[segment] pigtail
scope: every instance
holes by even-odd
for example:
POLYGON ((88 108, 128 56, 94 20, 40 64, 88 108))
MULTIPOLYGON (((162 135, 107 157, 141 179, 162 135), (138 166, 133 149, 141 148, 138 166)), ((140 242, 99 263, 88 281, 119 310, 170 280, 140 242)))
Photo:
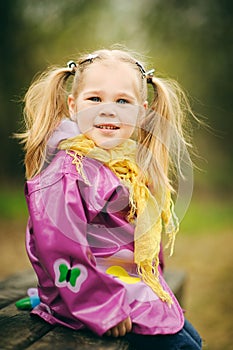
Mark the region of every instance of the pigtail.
POLYGON ((152 183, 150 183, 152 189, 157 195, 165 192, 174 190, 171 180, 171 172, 178 168, 181 173, 180 161, 184 147, 192 145, 188 142, 188 137, 184 131, 184 126, 186 119, 186 114, 192 112, 186 97, 184 93, 177 82, 156 77, 149 76, 146 81, 153 86, 153 97, 146 116, 142 119, 139 130, 139 148, 137 157, 143 174, 147 173, 152 183))
POLYGON ((73 67, 66 68, 54 68, 44 73, 31 85, 26 94, 24 100, 25 105, 24 110, 24 116, 26 127, 26 131, 22 134, 15 135, 24 143, 24 148, 26 152, 25 156, 26 178, 29 179, 40 172, 43 162, 45 159, 45 151, 47 142, 53 131, 59 124, 62 118, 69 115, 66 103, 66 98, 65 84, 70 75, 73 74, 73 67))

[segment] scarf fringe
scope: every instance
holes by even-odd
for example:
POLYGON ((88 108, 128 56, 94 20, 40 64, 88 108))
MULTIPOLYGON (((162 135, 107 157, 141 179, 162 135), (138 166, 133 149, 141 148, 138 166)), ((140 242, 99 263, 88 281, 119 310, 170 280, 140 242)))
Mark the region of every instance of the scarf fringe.
POLYGON ((174 208, 174 203, 172 199, 171 200, 171 196, 170 192, 169 192, 166 197, 166 202, 165 206, 166 210, 162 212, 161 216, 165 227, 165 233, 168 237, 168 241, 166 245, 165 244, 165 249, 169 249, 170 247, 170 252, 169 256, 171 257, 173 255, 176 236, 179 230, 179 222, 178 218, 175 213, 174 208))
MULTIPOLYGON (((138 269, 138 273, 142 279, 147 285, 151 287, 151 288, 162 301, 167 303, 170 307, 171 306, 173 302, 172 298, 169 293, 164 290, 160 283, 159 278, 159 274, 157 270, 157 266, 152 266, 152 264, 150 261, 147 261, 139 263, 137 269, 138 269)), ((157 261, 156 265, 158 265, 158 259, 156 259, 157 261)))
POLYGON ((76 166, 76 168, 77 172, 81 175, 84 181, 87 185, 91 185, 87 177, 86 176, 85 172, 83 170, 83 162, 82 164, 83 155, 78 153, 79 152, 75 151, 66 150, 66 153, 72 157, 73 158, 72 163, 72 164, 76 166))

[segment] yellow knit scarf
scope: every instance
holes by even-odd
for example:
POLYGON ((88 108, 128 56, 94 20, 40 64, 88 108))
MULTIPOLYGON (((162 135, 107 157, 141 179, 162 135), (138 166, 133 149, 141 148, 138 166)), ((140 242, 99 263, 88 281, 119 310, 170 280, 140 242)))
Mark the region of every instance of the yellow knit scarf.
POLYGON ((137 265, 139 274, 145 283, 148 284, 161 300, 171 304, 172 300, 170 296, 162 287, 159 280, 158 266, 162 227, 162 222, 169 237, 168 245, 170 245, 172 255, 176 232, 178 231, 178 225, 172 212, 170 191, 166 191, 166 196, 162 210, 146 185, 146 180, 138 180, 139 170, 135 162, 136 148, 136 142, 132 140, 127 140, 122 144, 112 149, 108 150, 97 147, 94 142, 83 135, 78 136, 61 142, 59 148, 65 150, 72 158, 77 170, 83 177, 85 181, 88 181, 82 168, 82 157, 86 156, 100 161, 106 166, 120 179, 122 183, 128 187, 130 196, 129 200, 130 204, 130 209, 127 219, 131 222, 135 220, 135 226, 134 243, 135 247, 134 256, 134 260, 137 265))

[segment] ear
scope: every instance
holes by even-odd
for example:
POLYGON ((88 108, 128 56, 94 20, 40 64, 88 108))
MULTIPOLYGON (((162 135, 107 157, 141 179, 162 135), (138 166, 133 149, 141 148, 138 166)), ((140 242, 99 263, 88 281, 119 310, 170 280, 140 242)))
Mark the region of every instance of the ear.
POLYGON ((148 109, 148 101, 144 101, 143 106, 145 109, 148 109))
POLYGON ((76 105, 74 97, 71 93, 68 97, 67 101, 68 105, 69 112, 71 120, 72 119, 73 120, 76 113, 76 105))

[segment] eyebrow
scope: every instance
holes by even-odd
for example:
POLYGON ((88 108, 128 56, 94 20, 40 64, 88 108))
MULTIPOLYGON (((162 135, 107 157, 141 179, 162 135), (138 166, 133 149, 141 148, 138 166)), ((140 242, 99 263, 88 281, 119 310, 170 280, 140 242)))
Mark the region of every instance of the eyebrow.
POLYGON ((90 90, 83 93, 84 98, 85 96, 94 95, 99 95, 103 94, 103 91, 99 90, 90 90))
POLYGON ((127 99, 133 100, 138 99, 134 96, 124 92, 121 92, 117 94, 117 96, 124 97, 129 98, 127 99))

